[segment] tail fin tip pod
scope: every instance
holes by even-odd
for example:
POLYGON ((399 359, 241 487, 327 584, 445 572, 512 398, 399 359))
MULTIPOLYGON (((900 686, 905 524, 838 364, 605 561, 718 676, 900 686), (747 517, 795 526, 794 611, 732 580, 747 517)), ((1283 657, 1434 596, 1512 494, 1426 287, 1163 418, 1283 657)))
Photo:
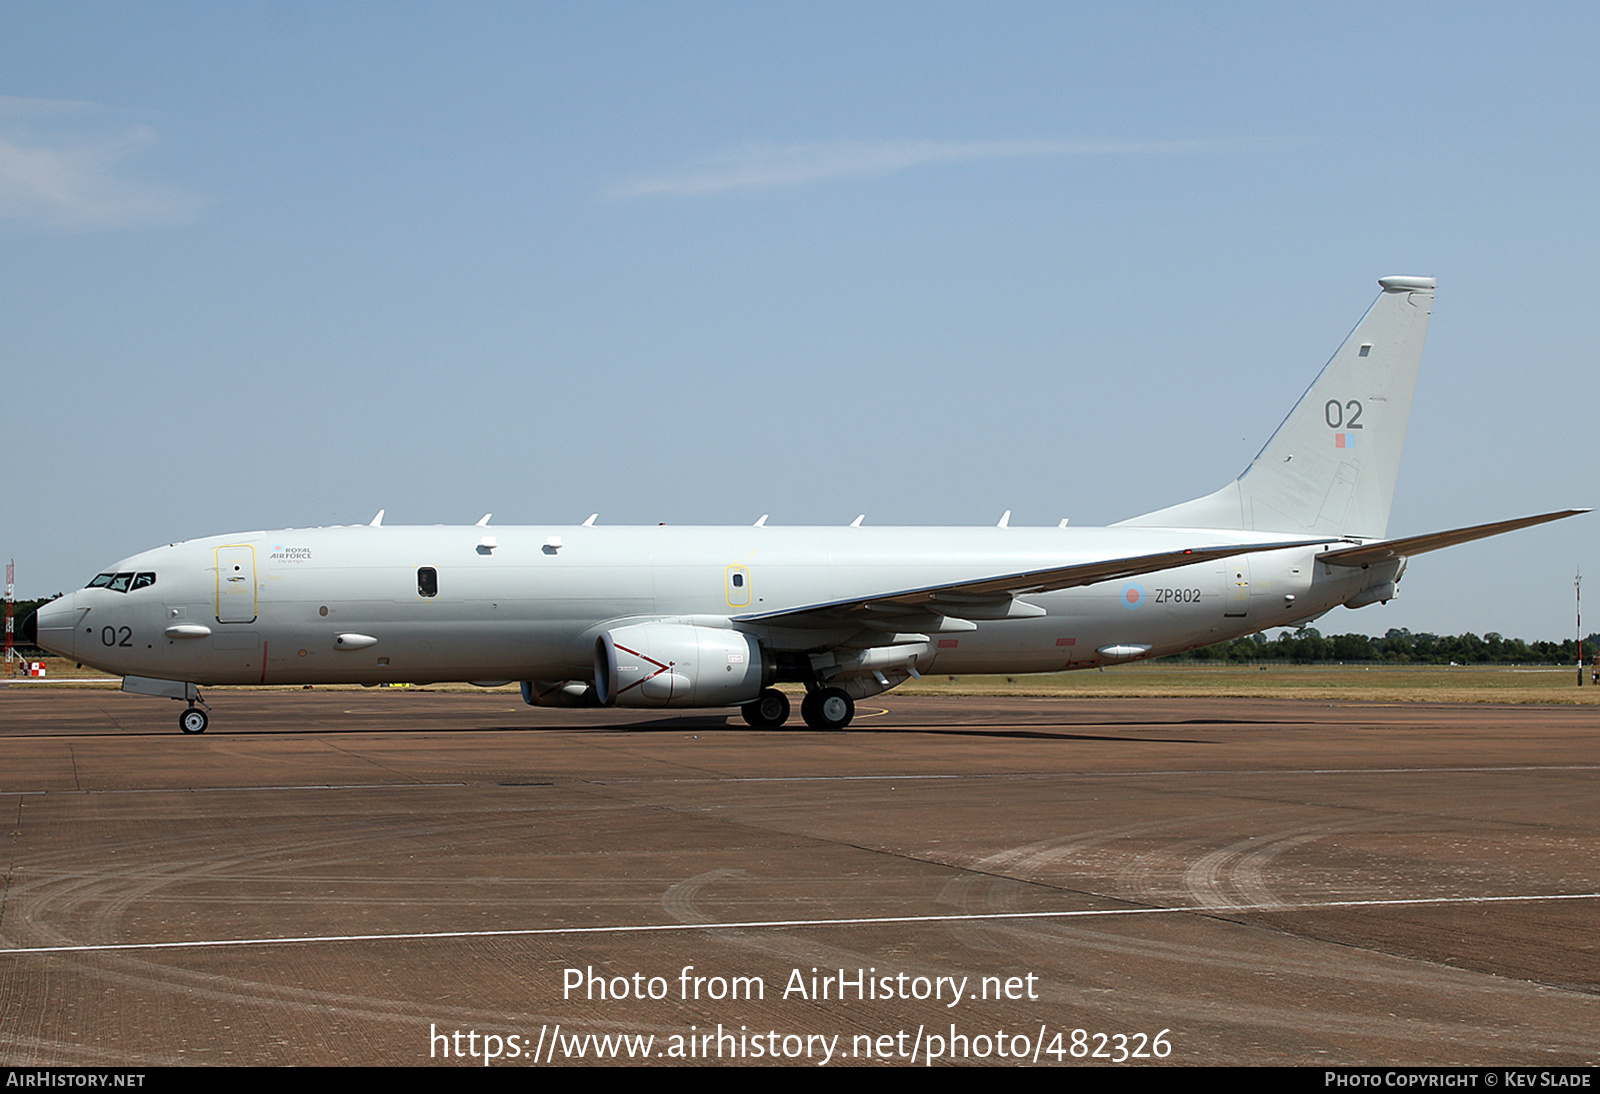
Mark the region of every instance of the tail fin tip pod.
POLYGON ((1381 538, 1385 535, 1436 283, 1433 277, 1389 276, 1378 280, 1382 292, 1243 474, 1213 494, 1122 521, 1120 525, 1251 530, 1297 534, 1381 538))

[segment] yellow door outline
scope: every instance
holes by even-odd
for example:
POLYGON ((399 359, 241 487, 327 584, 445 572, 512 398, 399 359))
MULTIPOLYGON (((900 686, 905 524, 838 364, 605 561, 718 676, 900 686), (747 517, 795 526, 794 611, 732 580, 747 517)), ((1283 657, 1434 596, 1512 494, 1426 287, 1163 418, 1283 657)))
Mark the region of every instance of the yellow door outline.
POLYGON ((258 609, 255 549, 252 545, 245 544, 222 545, 215 549, 216 571, 216 618, 219 623, 254 623, 258 614, 258 609))
POLYGON ((727 604, 731 607, 748 607, 751 602, 751 582, 749 569, 741 565, 729 565, 725 571, 725 591, 727 604))

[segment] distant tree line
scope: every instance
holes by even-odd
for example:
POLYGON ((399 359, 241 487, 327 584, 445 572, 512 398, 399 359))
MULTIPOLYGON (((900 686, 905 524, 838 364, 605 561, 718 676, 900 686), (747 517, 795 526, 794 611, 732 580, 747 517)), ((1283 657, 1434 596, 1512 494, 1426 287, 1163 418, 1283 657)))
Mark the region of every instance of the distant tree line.
POLYGON ((21 620, 41 606, 64 595, 58 592, 52 596, 31 600, 19 599, 15 601, 15 617, 19 624, 21 620))
MULTIPOLYGON (((1175 655, 1167 660, 1246 662, 1273 661, 1296 663, 1337 662, 1363 662, 1405 664, 1575 664, 1578 653, 1575 640, 1529 642, 1516 638, 1508 639, 1495 632, 1443 636, 1400 628, 1390 629, 1382 638, 1353 634, 1324 636, 1314 628, 1307 627, 1292 631, 1284 630, 1273 640, 1260 633, 1213 646, 1175 655)), ((1584 638, 1585 659, 1600 651, 1600 631, 1584 638)))

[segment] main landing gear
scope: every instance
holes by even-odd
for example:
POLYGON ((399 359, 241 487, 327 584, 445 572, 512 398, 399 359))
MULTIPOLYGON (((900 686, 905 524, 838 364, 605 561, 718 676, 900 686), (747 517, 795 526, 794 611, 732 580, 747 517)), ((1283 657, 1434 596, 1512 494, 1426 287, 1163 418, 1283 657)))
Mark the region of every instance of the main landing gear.
POLYGON ((741 713, 747 724, 756 728, 769 729, 781 727, 790 715, 791 706, 788 698, 783 692, 769 688, 762 691, 757 698, 741 707, 741 713))
POLYGON ((854 701, 844 690, 834 687, 827 687, 808 693, 801 704, 801 714, 807 725, 814 729, 825 730, 838 730, 847 727, 854 715, 854 701))
MULTIPOLYGON (((853 718, 854 702, 846 692, 836 687, 826 687, 808 693, 801 702, 801 717, 810 728, 822 730, 839 730, 847 726, 853 718)), ((762 691, 757 698, 741 707, 741 715, 749 726, 762 729, 774 729, 783 725, 790 715, 791 705, 787 695, 775 689, 769 688, 762 691)))

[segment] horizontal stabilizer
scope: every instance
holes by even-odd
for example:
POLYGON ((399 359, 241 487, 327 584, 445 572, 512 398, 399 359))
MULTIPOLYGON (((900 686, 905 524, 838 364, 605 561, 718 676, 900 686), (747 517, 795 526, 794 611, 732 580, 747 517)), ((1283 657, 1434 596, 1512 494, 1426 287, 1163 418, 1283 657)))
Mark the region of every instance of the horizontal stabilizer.
MULTIPOLYGON (((1228 544, 1106 560, 889 592, 768 612, 734 616, 734 621, 820 626, 834 624, 850 613, 893 606, 910 609, 936 609, 939 614, 961 618, 960 609, 949 597, 971 597, 976 601, 1054 591, 1116 580, 1253 553, 1322 545, 1328 540, 1311 539, 1268 543, 1228 544)), ((976 618, 995 618, 991 614, 976 618)))
POLYGON ((1555 512, 1451 530, 1336 549, 1318 555, 1318 561, 1334 565, 1357 567, 1380 563, 1444 548, 1588 512, 1591 509, 1570 509, 1555 512))

